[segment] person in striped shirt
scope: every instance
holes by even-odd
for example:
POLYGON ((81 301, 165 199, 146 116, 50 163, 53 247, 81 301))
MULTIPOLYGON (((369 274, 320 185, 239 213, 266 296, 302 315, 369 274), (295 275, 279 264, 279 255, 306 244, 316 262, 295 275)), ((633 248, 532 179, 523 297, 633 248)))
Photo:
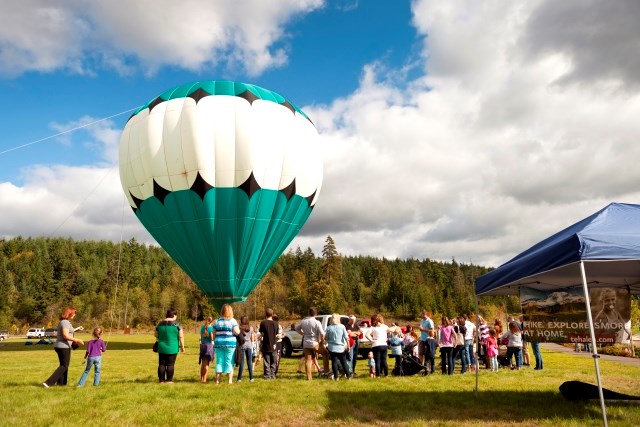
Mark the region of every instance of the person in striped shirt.
POLYGON ((224 373, 228 375, 228 384, 232 383, 234 364, 234 354, 237 342, 236 336, 240 334, 239 326, 237 322, 233 317, 233 308, 228 304, 224 304, 221 309, 221 315, 214 324, 214 343, 216 363, 216 384, 220 383, 221 374, 224 373))

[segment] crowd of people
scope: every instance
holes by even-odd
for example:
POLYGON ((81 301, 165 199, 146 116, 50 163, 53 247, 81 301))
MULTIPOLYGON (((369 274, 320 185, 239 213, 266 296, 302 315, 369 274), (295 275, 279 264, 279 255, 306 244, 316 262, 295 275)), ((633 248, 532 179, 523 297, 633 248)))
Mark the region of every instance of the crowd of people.
MULTIPOLYGON (((310 307, 308 315, 293 328, 302 336, 303 355, 297 372, 305 374, 307 380, 312 380, 316 372, 336 381, 342 377, 349 380, 355 376, 360 340, 365 337, 372 345, 367 360, 370 377, 377 378, 389 376, 389 350, 394 363, 393 375, 403 375, 403 364, 408 360, 414 360, 424 375, 436 374, 438 354, 441 374, 453 375, 459 363, 461 374, 478 369, 481 365, 494 372, 506 368, 517 370, 529 365, 529 343, 524 339, 522 318, 508 317, 506 330, 498 317, 489 326, 483 317, 478 317, 476 326, 471 315, 462 314, 451 319, 443 314, 437 326, 430 312, 422 310, 417 328, 410 324, 403 328, 394 323, 389 327, 380 313, 373 315, 369 321, 358 324, 353 314, 344 325, 339 314, 332 314, 326 328, 316 319, 317 311, 310 307), (321 357, 323 366, 317 363, 321 357)), ((264 380, 274 380, 278 375, 284 332, 277 315, 270 308, 265 311, 265 317, 255 330, 246 316, 241 316, 239 325, 229 304, 224 304, 221 309, 219 318, 208 317, 201 326, 199 332, 199 352, 200 382, 207 383, 210 366, 213 362, 216 384, 220 384, 224 374, 229 384, 233 383, 234 367, 238 367, 236 382, 242 382, 246 365, 250 382, 254 382, 254 369, 261 360, 264 380)), ((155 328, 156 343, 153 348, 158 354, 157 380, 162 384, 172 384, 177 356, 185 351, 184 332, 177 320, 177 311, 169 307, 164 318, 155 328)), ((59 366, 43 384, 47 388, 54 385, 66 385, 71 351, 85 343, 73 335, 83 327, 73 328, 71 323, 78 310, 68 306, 61 315, 54 347, 59 360, 59 366)), ((96 327, 85 352, 86 368, 77 385, 83 386, 92 367, 94 368, 94 387, 100 383, 102 353, 106 351, 106 344, 101 340, 102 328, 96 327)), ((544 369, 538 342, 532 342, 531 346, 535 360, 535 370, 544 369)))

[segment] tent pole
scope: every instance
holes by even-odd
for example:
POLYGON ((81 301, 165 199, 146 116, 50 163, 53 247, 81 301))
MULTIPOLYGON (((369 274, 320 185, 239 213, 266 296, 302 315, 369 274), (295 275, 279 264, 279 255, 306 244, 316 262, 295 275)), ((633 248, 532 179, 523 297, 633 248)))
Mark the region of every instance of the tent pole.
MULTIPOLYGON (((479 330, 478 325, 479 314, 478 303, 478 297, 474 291, 475 305, 475 315, 476 331, 475 329, 476 335, 476 348, 480 348, 479 330)), ((474 393, 476 398, 478 395, 479 370, 479 361, 476 357, 475 376, 475 389, 474 393)))
POLYGON ((590 301, 585 269, 582 259, 580 262, 580 267, 584 294, 585 296, 586 308, 590 331, 592 355, 594 361, 601 408, 603 417, 604 426, 608 427, 607 417, 604 399, 599 366, 599 359, 600 357, 597 352, 597 349, 595 333, 590 301))

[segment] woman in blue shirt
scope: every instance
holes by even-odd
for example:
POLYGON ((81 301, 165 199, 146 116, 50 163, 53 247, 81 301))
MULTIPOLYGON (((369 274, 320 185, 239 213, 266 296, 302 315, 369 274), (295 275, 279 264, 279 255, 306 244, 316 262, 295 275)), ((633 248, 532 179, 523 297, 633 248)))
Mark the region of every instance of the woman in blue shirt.
POLYGON ((325 339, 327 343, 329 353, 332 363, 333 379, 338 381, 339 375, 339 370, 338 363, 340 363, 347 378, 351 379, 352 375, 346 357, 346 353, 348 350, 348 335, 345 326, 340 323, 340 314, 333 314, 331 318, 330 324, 327 328, 325 334, 325 339))

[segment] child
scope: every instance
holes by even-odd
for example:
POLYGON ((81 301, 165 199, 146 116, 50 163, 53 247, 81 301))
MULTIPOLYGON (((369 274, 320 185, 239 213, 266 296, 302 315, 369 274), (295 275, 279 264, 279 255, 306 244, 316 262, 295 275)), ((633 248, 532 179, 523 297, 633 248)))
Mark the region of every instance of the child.
POLYGON ((394 371, 397 372, 397 375, 403 375, 401 366, 402 356, 402 338, 403 338, 400 327, 396 326, 392 328, 392 333, 389 341, 391 349, 391 355, 395 357, 395 366, 394 371))
POLYGON ((93 386, 98 386, 100 381, 101 367, 101 354, 106 351, 106 346, 103 340, 99 339, 102 333, 102 329, 99 326, 93 329, 93 337, 96 338, 89 341, 84 358, 86 361, 86 367, 77 385, 79 387, 85 386, 84 385, 92 365, 95 366, 93 386))
POLYGON ((498 347, 496 336, 497 336, 495 329, 491 329, 489 332, 489 336, 486 341, 487 351, 487 355, 489 358, 492 372, 498 372, 498 364, 497 357, 499 352, 498 347))
POLYGON ((209 315, 205 322, 201 327, 200 332, 200 340, 199 357, 201 380, 200 378, 201 383, 206 383, 207 381, 210 363, 213 361, 215 356, 213 342, 213 317, 209 315))
POLYGON ((368 358, 369 374, 371 378, 375 378, 376 377, 375 366, 375 361, 372 350, 368 354, 368 358))
POLYGON ((437 341, 435 338, 435 333, 433 329, 428 330, 428 337, 426 341, 425 352, 425 365, 427 374, 431 373, 435 373, 435 360, 437 345, 437 341))

